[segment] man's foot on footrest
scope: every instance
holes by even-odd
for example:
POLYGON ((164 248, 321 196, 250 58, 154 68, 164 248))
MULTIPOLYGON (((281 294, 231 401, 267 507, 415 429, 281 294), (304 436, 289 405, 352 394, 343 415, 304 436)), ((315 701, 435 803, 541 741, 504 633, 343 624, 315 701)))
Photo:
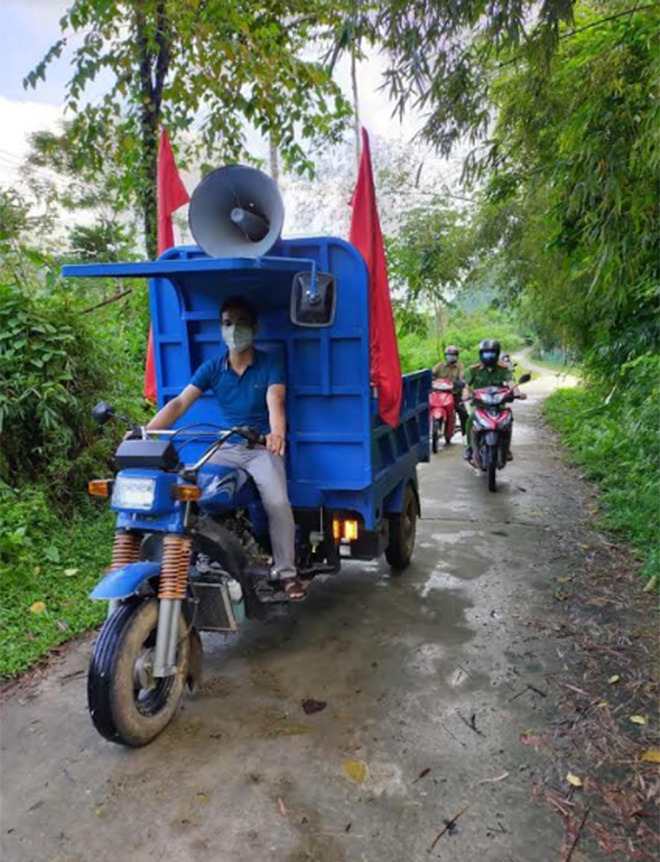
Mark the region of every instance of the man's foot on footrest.
POLYGON ((506 459, 508 461, 513 461, 513 455, 510 449, 509 451, 508 449, 506 459))
POLYGON ((288 599, 293 602, 299 602, 304 601, 307 595, 308 584, 297 577, 288 578, 282 582, 283 584, 284 591, 288 599))
POLYGON ((473 452, 472 447, 466 447, 464 451, 463 456, 464 460, 471 462, 473 457, 473 452))

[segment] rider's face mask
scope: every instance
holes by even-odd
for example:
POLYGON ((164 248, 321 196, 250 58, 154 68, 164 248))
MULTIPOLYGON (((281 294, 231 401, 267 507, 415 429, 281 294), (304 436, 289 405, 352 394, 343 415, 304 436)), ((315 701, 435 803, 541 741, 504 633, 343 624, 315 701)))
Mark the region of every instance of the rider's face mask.
POLYGON ((251 347, 253 343, 253 331, 252 327, 246 325, 233 323, 227 324, 223 323, 222 328, 222 337, 225 344, 231 350, 239 353, 243 352, 251 347))
POLYGON ((446 362, 449 364, 455 364, 458 358, 456 354, 450 353, 451 354, 446 354, 446 362))

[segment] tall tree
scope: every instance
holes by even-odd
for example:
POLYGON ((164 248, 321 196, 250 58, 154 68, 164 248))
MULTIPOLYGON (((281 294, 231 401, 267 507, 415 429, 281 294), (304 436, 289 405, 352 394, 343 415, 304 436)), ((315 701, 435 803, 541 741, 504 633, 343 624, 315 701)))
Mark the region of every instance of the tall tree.
POLYGON ((75 116, 70 128, 70 139, 93 167, 103 165, 108 140, 119 133, 123 143, 118 159, 125 191, 134 197, 141 207, 148 252, 155 256, 157 140, 163 123, 182 140, 183 131, 212 157, 230 161, 248 157, 245 133, 246 123, 274 141, 287 167, 310 172, 314 168, 302 145, 338 140, 350 114, 350 107, 322 64, 302 57, 312 41, 337 24, 339 12, 331 0, 289 0, 267 5, 258 0, 91 0, 74 0, 60 22, 62 35, 23 82, 32 88, 45 78, 49 65, 73 46, 73 72, 66 89, 66 106, 75 116), (95 102, 86 101, 88 88, 97 78, 106 92, 95 102))
POLYGON ((545 75, 528 63, 513 64, 501 70, 492 90, 499 119, 492 133, 486 165, 489 173, 479 220, 482 243, 504 268, 511 295, 522 297, 523 305, 542 335, 566 342, 588 353, 595 363, 610 369, 657 345, 660 272, 660 204, 657 180, 660 157, 658 134, 659 109, 654 87, 660 71, 659 8, 630 10, 628 16, 613 15, 611 2, 578 6, 577 26, 570 38, 564 39, 545 75))

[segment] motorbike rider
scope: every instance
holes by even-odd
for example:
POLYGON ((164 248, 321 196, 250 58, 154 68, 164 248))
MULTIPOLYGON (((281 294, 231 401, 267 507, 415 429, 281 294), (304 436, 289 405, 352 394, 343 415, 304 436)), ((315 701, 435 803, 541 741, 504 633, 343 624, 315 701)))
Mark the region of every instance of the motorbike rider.
POLYGON ((515 370, 515 363, 512 358, 510 354, 506 353, 501 355, 500 361, 509 367, 509 368, 513 373, 515 370))
POLYGON ((440 362, 433 367, 432 374, 434 380, 442 378, 447 379, 454 384, 454 396, 455 408, 460 420, 461 432, 465 436, 468 416, 467 410, 463 402, 461 387, 457 385, 464 381, 464 366, 459 360, 459 349, 454 345, 448 345, 444 352, 445 358, 444 362, 440 362))
MULTIPOLYGON (((508 365, 500 361, 500 353, 501 349, 499 341, 492 339, 485 339, 479 345, 479 362, 469 366, 466 382, 468 395, 471 395, 473 390, 493 386, 500 387, 514 384, 513 373, 508 365)), ((473 455, 471 433, 474 420, 474 407, 472 407, 469 414, 466 429, 467 443, 464 453, 464 459, 471 462, 473 455)), ((513 459, 510 450, 507 454, 508 461, 513 459)), ((526 398, 525 394, 520 394, 520 398, 526 398)))
POLYGON ((295 526, 288 494, 284 460, 286 427, 285 402, 286 387, 284 365, 276 356, 256 349, 252 344, 257 328, 257 313, 251 302, 243 296, 233 296, 224 301, 220 309, 221 335, 227 350, 204 362, 196 371, 189 384, 157 413, 148 425, 148 429, 169 429, 209 388, 214 393, 220 408, 220 425, 225 428, 241 425, 256 427, 266 436, 266 445, 249 448, 243 443, 222 445, 209 462, 243 469, 251 475, 257 487, 268 518, 273 555, 274 573, 283 583, 285 593, 290 600, 299 601, 305 597, 307 584, 298 578, 295 566, 295 526))

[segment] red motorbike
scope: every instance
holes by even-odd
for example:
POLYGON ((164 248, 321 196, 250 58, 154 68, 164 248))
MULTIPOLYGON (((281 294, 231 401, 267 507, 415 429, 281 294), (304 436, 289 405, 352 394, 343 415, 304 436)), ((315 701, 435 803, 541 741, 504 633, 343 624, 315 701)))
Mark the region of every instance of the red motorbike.
MULTIPOLYGON (((493 386, 474 390, 472 394, 472 402, 475 408, 471 445, 473 453, 472 459, 474 466, 488 474, 488 489, 494 492, 496 488, 496 470, 504 468, 508 459, 512 436, 513 416, 511 409, 507 406, 517 397, 527 397, 516 394, 515 389, 508 386, 498 387, 493 386)), ((528 382, 532 377, 528 374, 523 374, 517 383, 522 384, 528 382)))
POLYGON ((464 384, 457 384, 445 378, 440 378, 433 381, 429 397, 430 419, 430 431, 431 445, 433 453, 437 453, 439 440, 443 433, 447 445, 451 442, 455 429, 456 417, 456 393, 464 384))

